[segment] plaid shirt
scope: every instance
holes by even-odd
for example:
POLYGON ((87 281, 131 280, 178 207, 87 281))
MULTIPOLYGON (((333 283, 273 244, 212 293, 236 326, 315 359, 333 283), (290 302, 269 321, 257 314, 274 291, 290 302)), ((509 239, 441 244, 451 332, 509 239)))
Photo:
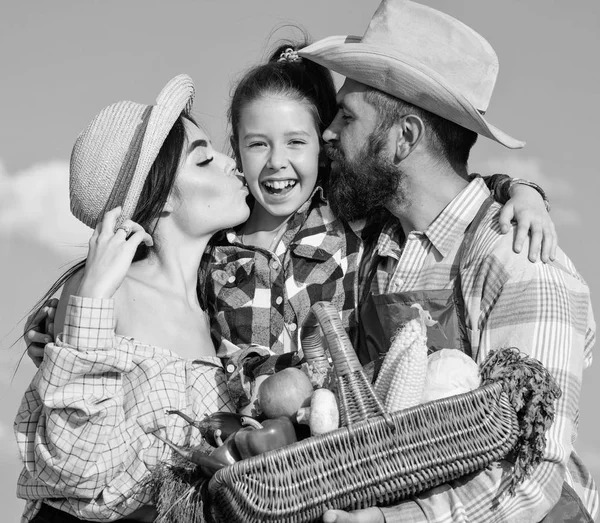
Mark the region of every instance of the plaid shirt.
POLYGON ((71 296, 67 310, 63 339, 46 346, 43 362, 24 396, 14 424, 17 441, 24 467, 18 481, 17 497, 27 500, 22 522, 29 522, 41 508, 41 501, 83 519, 108 521, 124 517, 151 501, 149 489, 145 486, 154 466, 170 458, 173 452, 151 433, 157 430, 173 443, 186 446, 200 443, 200 431, 188 425, 178 416, 167 416, 166 409, 180 409, 196 419, 219 410, 231 410, 220 360, 215 357, 204 357, 195 361, 184 360, 168 350, 141 344, 132 339, 116 336, 113 300, 71 296))
MULTIPOLYGON (((555 420, 549 431, 544 460, 527 480, 519 486, 514 497, 506 494, 506 472, 500 465, 430 491, 395 506, 382 509, 387 521, 488 522, 540 521, 559 498, 564 478, 574 488, 592 516, 597 517, 600 512, 598 494, 593 480, 572 448, 577 435, 578 405, 583 369, 591 364, 595 329, 588 287, 563 252, 559 250, 556 263, 529 263, 526 248, 519 255, 512 251, 512 235, 501 235, 497 219, 500 206, 493 204, 477 231, 475 240, 463 259, 462 289, 466 310, 466 321, 475 360, 481 363, 491 350, 504 346, 515 346, 541 361, 557 380, 563 394, 557 403, 555 420)), ((457 268, 456 253, 466 229, 482 203, 490 194, 482 179, 476 177, 444 210, 424 232, 411 232, 406 239, 396 219, 383 228, 373 250, 366 249, 379 257, 377 274, 370 291, 377 293, 452 288, 457 268)))
POLYGON ((313 304, 322 300, 332 302, 340 312, 345 329, 352 330, 355 323, 354 317, 357 301, 357 262, 362 249, 359 233, 364 222, 356 223, 351 227, 335 217, 323 197, 321 188, 317 187, 312 196, 290 219, 281 240, 273 252, 257 247, 244 245, 235 231, 231 230, 204 257, 199 281, 204 281, 203 302, 211 318, 213 335, 221 356, 226 357, 233 351, 255 345, 270 348, 275 354, 296 351, 298 347, 298 332, 313 304))

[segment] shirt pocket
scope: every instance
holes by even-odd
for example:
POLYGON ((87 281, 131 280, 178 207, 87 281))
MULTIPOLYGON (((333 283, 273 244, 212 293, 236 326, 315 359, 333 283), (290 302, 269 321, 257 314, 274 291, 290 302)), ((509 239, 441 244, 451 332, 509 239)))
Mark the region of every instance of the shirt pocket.
POLYGON ((217 311, 229 309, 234 309, 245 306, 252 302, 256 288, 256 284, 254 276, 254 260, 245 258, 231 262, 221 263, 214 264, 212 269, 209 274, 210 282, 213 291, 213 295, 216 299, 216 307, 217 311))
POLYGON ((344 277, 344 271, 340 262, 332 253, 322 248, 305 244, 295 245, 292 252, 293 276, 297 283, 304 284, 316 284, 323 285, 329 282, 334 282, 344 277))

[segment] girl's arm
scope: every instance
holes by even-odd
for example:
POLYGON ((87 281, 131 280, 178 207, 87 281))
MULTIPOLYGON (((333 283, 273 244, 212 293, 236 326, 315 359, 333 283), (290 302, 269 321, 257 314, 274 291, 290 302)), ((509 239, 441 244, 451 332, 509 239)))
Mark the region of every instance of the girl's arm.
POLYGON ((549 203, 545 193, 539 185, 529 181, 510 177, 504 174, 496 174, 488 177, 483 177, 495 200, 504 205, 499 218, 502 233, 506 234, 511 228, 512 223, 516 223, 516 231, 513 243, 513 249, 517 254, 521 251, 527 236, 531 236, 529 247, 529 260, 534 263, 540 256, 544 263, 552 260, 556 257, 557 237, 555 228, 549 213, 549 203))

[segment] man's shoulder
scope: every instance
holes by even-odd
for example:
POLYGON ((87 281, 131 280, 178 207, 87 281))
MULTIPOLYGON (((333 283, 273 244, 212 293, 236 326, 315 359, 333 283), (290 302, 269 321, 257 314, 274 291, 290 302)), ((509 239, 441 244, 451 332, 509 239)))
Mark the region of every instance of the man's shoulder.
POLYGON ((543 272, 549 277, 552 273, 576 280, 584 285, 586 284, 573 263, 561 249, 557 249, 556 260, 545 264, 540 261, 534 263, 529 260, 529 238, 526 239, 520 252, 516 253, 513 248, 516 231, 516 224, 505 235, 500 232, 499 217, 502 206, 494 201, 479 224, 473 232, 472 242, 464 254, 462 264, 463 266, 470 265, 497 274, 503 274, 506 279, 518 274, 527 277, 527 275, 544 278, 543 272))

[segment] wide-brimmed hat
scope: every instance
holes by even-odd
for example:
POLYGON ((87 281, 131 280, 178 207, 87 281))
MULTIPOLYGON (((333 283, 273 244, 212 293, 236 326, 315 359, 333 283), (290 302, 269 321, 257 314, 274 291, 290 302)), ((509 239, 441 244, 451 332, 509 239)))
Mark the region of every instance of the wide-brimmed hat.
POLYGON ((70 196, 71 210, 74 216, 93 229, 102 218, 105 212, 120 205, 123 209, 116 227, 131 217, 137 205, 142 188, 161 147, 180 114, 188 114, 193 104, 195 91, 193 82, 189 76, 182 74, 170 80, 157 97, 155 106, 126 101, 117 102, 102 110, 79 136, 72 151, 70 163, 70 196))
POLYGON ((300 55, 358 82, 375 88, 433 113, 498 142, 511 149, 521 148, 526 144, 510 136, 487 122, 483 116, 487 110, 498 73, 498 59, 490 44, 479 34, 451 16, 426 6, 407 0, 383 0, 374 15, 363 37, 351 36, 333 36, 316 42, 299 51, 300 55))

